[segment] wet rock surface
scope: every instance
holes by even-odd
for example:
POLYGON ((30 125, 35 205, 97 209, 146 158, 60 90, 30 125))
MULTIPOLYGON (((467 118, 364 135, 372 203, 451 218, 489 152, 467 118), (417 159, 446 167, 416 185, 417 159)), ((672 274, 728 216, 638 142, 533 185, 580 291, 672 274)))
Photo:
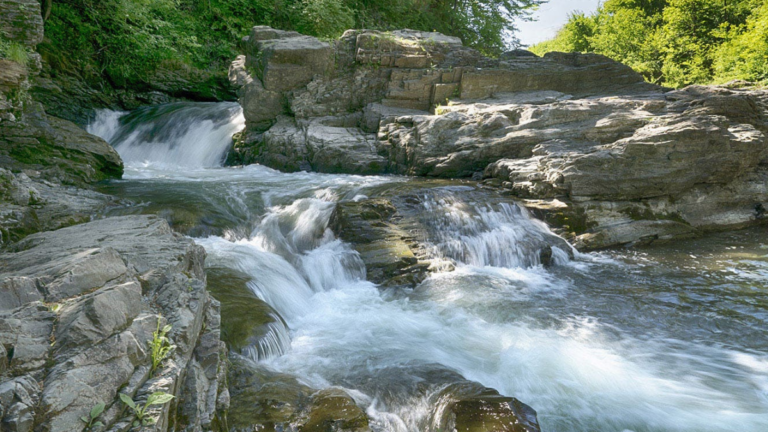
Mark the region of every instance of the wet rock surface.
POLYGON ((573 257, 572 249, 564 240, 528 219, 523 210, 513 199, 494 190, 480 188, 475 181, 445 180, 413 180, 407 183, 378 192, 373 198, 362 197, 358 200, 339 202, 328 225, 336 235, 353 246, 366 265, 367 279, 384 287, 416 286, 432 272, 451 271, 459 264, 532 267, 541 264, 548 266, 573 257), (525 231, 517 224, 525 224, 530 230, 525 231))
POLYGON ((256 296, 246 284, 252 279, 244 274, 226 268, 210 268, 206 270, 209 293, 221 303, 221 338, 232 352, 238 353, 255 360, 267 358, 282 354, 283 347, 275 338, 275 333, 279 332, 287 337, 288 331, 285 322, 276 311, 265 302, 256 296))
POLYGON ((339 388, 315 390, 301 383, 294 377, 272 371, 265 366, 242 357, 232 355, 229 375, 230 385, 233 389, 229 418, 230 430, 234 432, 251 432, 261 430, 292 430, 310 432, 329 432, 333 431, 370 432, 369 421, 363 409, 359 407, 348 393, 339 388))
POLYGON ((439 364, 408 362, 401 365, 384 368, 374 371, 354 369, 339 380, 344 384, 361 383, 366 394, 373 395, 385 406, 410 397, 415 403, 426 403, 429 408, 426 416, 419 419, 410 419, 409 428, 432 432, 451 430, 474 432, 506 431, 515 432, 536 432, 540 430, 535 410, 514 398, 502 396, 496 391, 473 381, 467 380, 458 373, 439 364))

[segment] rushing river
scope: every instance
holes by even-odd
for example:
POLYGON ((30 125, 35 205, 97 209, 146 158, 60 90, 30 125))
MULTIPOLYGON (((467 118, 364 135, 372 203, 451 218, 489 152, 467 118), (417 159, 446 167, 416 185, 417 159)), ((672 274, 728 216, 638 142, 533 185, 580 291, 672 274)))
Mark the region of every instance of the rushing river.
POLYGON ((383 290, 365 280, 365 267, 356 252, 326 228, 336 202, 373 197, 387 189, 408 187, 413 180, 401 177, 282 173, 257 165, 240 168, 220 168, 232 135, 244 126, 237 104, 171 104, 128 113, 102 112, 88 129, 112 142, 126 163, 125 179, 105 186, 108 191, 136 202, 120 211, 157 213, 174 221, 208 251, 207 265, 231 268, 252 277, 249 287, 281 315, 290 330, 276 333, 267 361, 270 367, 299 376, 306 383, 319 388, 337 384, 349 389, 373 420, 374 430, 416 431, 428 410, 423 399, 397 387, 402 380, 423 365, 439 364, 536 408, 543 431, 713 431, 768 432, 768 228, 757 228, 653 247, 559 257, 560 265, 546 269, 530 259, 523 243, 528 235, 548 235, 546 227, 514 209, 490 206, 480 214, 462 218, 460 205, 471 185, 441 188, 452 198, 428 201, 422 212, 445 230, 435 234, 435 243, 477 253, 455 255, 455 270, 436 273, 412 290, 383 290))

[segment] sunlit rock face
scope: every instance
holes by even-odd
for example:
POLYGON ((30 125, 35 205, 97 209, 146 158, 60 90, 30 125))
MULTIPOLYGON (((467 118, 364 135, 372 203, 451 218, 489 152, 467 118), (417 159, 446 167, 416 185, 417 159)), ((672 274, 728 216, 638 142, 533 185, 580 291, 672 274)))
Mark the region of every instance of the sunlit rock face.
POLYGON ((129 430, 134 419, 124 408, 118 392, 142 404, 152 392, 163 392, 174 395, 177 403, 151 407, 147 415, 155 421, 154 430, 168 430, 175 426, 192 430, 209 430, 215 419, 219 396, 226 391, 226 347, 220 340, 220 304, 206 292, 204 267, 205 251, 191 240, 173 232, 165 221, 154 216, 125 216, 99 220, 57 230, 31 235, 0 253, 0 342, 5 352, 0 387, 3 431, 31 431, 34 424, 48 431, 83 430, 82 416, 101 402, 107 408, 98 416, 101 422, 114 430, 129 430), (175 347, 153 371, 153 333, 169 324, 168 337, 175 347))
POLYGON ((231 64, 230 80, 239 90, 247 127, 239 137, 229 161, 234 164, 258 162, 281 170, 364 174, 391 173, 433 177, 486 179, 484 183, 527 201, 581 248, 590 249, 620 244, 655 241, 696 235, 702 231, 739 227, 760 223, 768 200, 766 186, 768 155, 766 112, 768 92, 742 88, 692 86, 675 92, 650 84, 626 66, 599 55, 550 53, 542 58, 520 50, 490 60, 456 39, 436 33, 409 31, 382 32, 351 30, 331 44, 297 33, 256 26, 243 43, 245 53, 231 64))

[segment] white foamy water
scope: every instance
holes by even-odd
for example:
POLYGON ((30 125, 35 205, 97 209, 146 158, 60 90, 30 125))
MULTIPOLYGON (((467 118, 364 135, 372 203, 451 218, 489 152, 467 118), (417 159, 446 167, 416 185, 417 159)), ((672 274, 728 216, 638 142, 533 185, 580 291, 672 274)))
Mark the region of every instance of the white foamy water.
MULTIPOLYGON (((433 254, 456 261, 457 270, 435 274, 414 290, 383 291, 365 279, 365 269, 357 253, 327 228, 337 200, 362 200, 387 187, 405 184, 401 177, 368 177, 304 173, 284 174, 261 167, 190 169, 167 158, 158 166, 151 149, 136 146, 138 164, 128 166, 131 180, 120 183, 128 197, 174 203, 184 194, 183 202, 204 202, 232 224, 227 234, 194 239, 208 251, 207 264, 228 267, 251 276, 248 287, 277 311, 288 326, 276 329, 250 355, 315 387, 342 386, 351 393, 372 419, 374 431, 424 431, 431 407, 429 396, 411 390, 423 371, 446 367, 536 408, 543 431, 719 432, 724 431, 768 431, 768 282, 755 277, 768 259, 764 253, 750 252, 731 257, 715 272, 687 258, 693 251, 652 251, 637 255, 609 252, 568 260, 564 249, 552 248, 560 266, 548 269, 538 265, 540 242, 553 234, 517 207, 477 201, 470 189, 442 189, 418 201, 433 254)), ((171 116, 164 126, 180 128, 167 136, 184 136, 193 124, 171 116)), ((179 140, 175 151, 199 152, 194 141, 179 140)), ((737 240, 748 246, 755 242, 748 238, 737 240)), ((707 248, 724 249, 714 240, 707 248)))
POLYGON ((130 113, 103 110, 97 111, 95 120, 87 127, 88 132, 101 137, 112 144, 118 152, 126 165, 148 165, 153 164, 160 167, 179 167, 196 168, 220 166, 232 142, 232 135, 244 128, 245 122, 241 109, 237 103, 178 103, 142 108, 130 113))

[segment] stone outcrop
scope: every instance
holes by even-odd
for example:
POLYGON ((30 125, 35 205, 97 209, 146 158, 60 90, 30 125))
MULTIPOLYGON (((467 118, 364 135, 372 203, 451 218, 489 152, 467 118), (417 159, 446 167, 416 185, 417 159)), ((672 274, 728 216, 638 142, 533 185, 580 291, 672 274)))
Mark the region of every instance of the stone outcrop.
POLYGON ((122 177, 123 165, 117 152, 103 140, 86 132, 70 122, 47 115, 33 102, 29 101, 21 114, 0 121, 0 247, 34 232, 56 229, 90 220, 93 215, 113 202, 114 198, 91 190, 89 185, 102 180, 122 177))
POLYGON ((41 12, 40 3, 38 0, 0 0, 0 33, 4 34, 8 39, 21 41, 28 46, 33 47, 43 41, 43 20, 41 12))
POLYGON ((40 2, 33 0, 1 0, 0 5, 0 32, 13 42, 27 46, 28 56, 27 62, 18 62, 11 59, 0 58, 0 246, 4 246, 31 233, 59 228, 88 221, 92 215, 113 201, 111 197, 89 190, 89 185, 109 178, 120 178, 123 172, 123 165, 117 152, 105 141, 86 132, 71 122, 46 114, 41 105, 29 97, 30 80, 35 78, 41 70, 40 57, 33 49, 43 38, 43 24, 40 12, 40 2))
POLYGON ((494 190, 485 190, 472 181, 450 180, 413 180, 381 192, 377 197, 338 202, 328 225, 339 238, 352 245, 365 264, 367 279, 384 287, 406 286, 415 287, 432 272, 450 271, 459 263, 482 265, 513 265, 504 259, 508 253, 521 257, 515 264, 525 267, 542 264, 548 266, 557 264, 558 257, 553 255, 553 248, 559 249, 567 257, 573 258, 571 247, 560 237, 531 223, 511 197, 494 190), (507 237, 503 230, 514 225, 520 232, 513 240, 507 237), (458 237, 472 246, 455 247, 458 237))
POLYGON ((170 404, 151 408, 150 415, 157 421, 152 430, 210 430, 217 421, 217 413, 226 408, 225 364, 226 348, 220 340, 219 304, 205 290, 204 249, 172 231, 164 220, 150 216, 129 216, 101 220, 29 236, 0 255, 0 343, 6 355, 0 380, 0 415, 4 431, 63 431, 82 430, 85 426, 80 417, 88 414, 95 404, 104 403, 106 408, 99 418, 107 430, 129 430, 133 419, 118 397, 118 393, 125 394, 142 403, 150 393, 161 391, 177 396, 170 404), (172 325, 169 337, 176 348, 156 371, 152 371, 150 342, 158 325, 172 325))
POLYGON ((260 163, 286 171, 311 170, 320 172, 370 174, 389 173, 448 178, 472 177, 523 200, 583 249, 692 236, 704 231, 736 228, 762 222, 767 203, 768 147, 765 136, 768 92, 735 86, 713 87, 696 86, 674 91, 649 84, 629 68, 600 55, 553 53, 540 57, 519 49, 492 60, 442 34, 411 31, 383 32, 351 30, 331 44, 298 34, 257 26, 243 42, 245 53, 230 66, 230 80, 239 90, 248 126, 236 142, 230 163, 260 163))

